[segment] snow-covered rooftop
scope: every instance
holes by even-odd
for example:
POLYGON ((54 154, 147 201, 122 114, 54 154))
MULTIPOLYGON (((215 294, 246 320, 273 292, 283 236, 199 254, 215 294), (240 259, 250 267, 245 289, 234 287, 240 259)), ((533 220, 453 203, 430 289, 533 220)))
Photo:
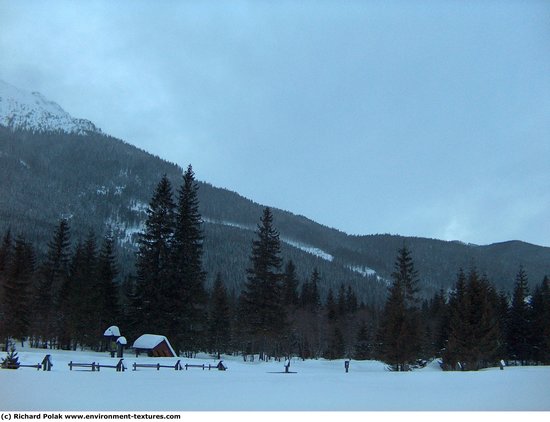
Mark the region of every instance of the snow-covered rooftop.
POLYGON ((165 341, 170 350, 174 356, 177 356, 169 341, 165 336, 152 334, 144 334, 137 339, 136 339, 133 345, 133 348, 138 349, 152 349, 154 348, 164 341, 165 341))

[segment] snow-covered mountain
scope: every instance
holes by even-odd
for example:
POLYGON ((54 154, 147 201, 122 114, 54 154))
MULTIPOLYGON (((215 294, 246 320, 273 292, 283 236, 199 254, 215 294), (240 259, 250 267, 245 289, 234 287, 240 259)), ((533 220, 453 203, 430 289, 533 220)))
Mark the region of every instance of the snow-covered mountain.
POLYGON ((56 103, 48 100, 41 94, 37 92, 27 92, 0 80, 0 125, 15 129, 27 130, 35 132, 56 132, 60 131, 65 133, 82 135, 92 132, 101 133, 101 130, 88 120, 73 117, 64 110, 56 103))

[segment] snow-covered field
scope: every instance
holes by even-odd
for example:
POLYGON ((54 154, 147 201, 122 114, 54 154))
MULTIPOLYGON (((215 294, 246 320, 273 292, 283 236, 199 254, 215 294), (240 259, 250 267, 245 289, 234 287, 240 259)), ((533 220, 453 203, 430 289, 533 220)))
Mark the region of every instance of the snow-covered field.
MULTIPOLYGON (((382 363, 374 361, 351 361, 350 372, 345 374, 343 361, 312 360, 308 361, 292 360, 291 370, 298 373, 284 374, 283 362, 244 362, 240 357, 223 357, 228 371, 193 369, 178 371, 169 368, 132 370, 133 362, 174 364, 178 358, 151 358, 127 354, 124 361, 128 369, 124 373, 105 368, 98 372, 69 369, 68 362, 98 362, 102 364, 114 364, 119 360, 104 353, 85 352, 49 351, 52 355, 54 367, 50 373, 30 368, 14 370, 0 369, 0 409, 8 411, 28 410, 59 411, 200 411, 204 410, 243 411, 328 411, 424 411, 487 410, 496 411, 519 410, 550 410, 550 367, 509 367, 502 371, 495 367, 477 372, 442 372, 435 362, 423 369, 405 373, 388 372, 382 363)), ((43 350, 20 348, 18 354, 20 363, 32 364, 41 362, 45 354, 43 350)), ((182 359, 182 364, 217 364, 216 360, 205 355, 195 359, 182 359)))

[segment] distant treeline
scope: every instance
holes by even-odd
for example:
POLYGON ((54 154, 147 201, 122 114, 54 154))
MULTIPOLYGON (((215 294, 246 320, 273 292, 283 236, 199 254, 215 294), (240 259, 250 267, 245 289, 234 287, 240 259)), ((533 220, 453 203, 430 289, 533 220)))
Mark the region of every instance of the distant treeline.
POLYGON ((144 231, 140 233, 133 274, 121 276, 119 269, 121 265, 112 233, 105 233, 101 240, 93 233, 73 244, 68 220, 62 218, 52 236, 43 259, 37 260, 34 245, 22 236, 6 230, 0 246, 0 334, 6 346, 10 339, 27 340, 35 347, 74 349, 81 347, 104 350, 103 332, 109 326, 117 324, 130 343, 142 333, 165 334, 179 353, 191 356, 200 351, 276 357, 380 359, 394 370, 405 370, 440 356, 446 369, 476 370, 504 360, 521 364, 550 363, 550 281, 547 276, 530 293, 526 270, 519 266, 513 293, 498 292, 490 281, 474 268, 458 270, 454 289, 449 293, 441 291, 428 300, 420 300, 417 272, 411 250, 405 245, 397 250, 387 296, 383 306, 375 307, 360 301, 353 286, 345 283, 321 296, 319 286, 328 284, 316 267, 306 280, 300 280, 294 260, 283 260, 279 235, 272 211, 265 207, 250 247, 249 264, 244 270, 243 291, 229 291, 221 271, 213 276, 214 282, 207 286, 203 262, 205 235, 199 208, 198 186, 190 165, 176 193, 167 177, 161 178, 150 201, 144 231))

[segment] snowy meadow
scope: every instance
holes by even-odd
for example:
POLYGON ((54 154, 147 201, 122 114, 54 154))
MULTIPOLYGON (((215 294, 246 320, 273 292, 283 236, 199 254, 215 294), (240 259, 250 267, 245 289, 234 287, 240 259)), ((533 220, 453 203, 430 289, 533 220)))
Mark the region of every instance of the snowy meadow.
MULTIPOLYGON (((242 357, 223 356, 227 371, 192 368, 177 371, 169 368, 139 368, 132 370, 133 363, 160 363, 174 366, 179 358, 152 358, 127 354, 124 359, 126 371, 118 372, 110 368, 103 368, 98 372, 83 368, 69 369, 68 362, 95 363, 114 366, 119 360, 104 353, 84 351, 46 351, 52 355, 53 367, 50 373, 30 368, 20 368, 16 370, 0 369, 0 409, 9 411, 295 411, 550 411, 550 366, 491 368, 475 372, 443 372, 435 361, 421 369, 404 373, 388 372, 383 363, 375 361, 351 361, 349 373, 344 372, 344 360, 292 360, 290 370, 294 373, 284 374, 284 362, 243 361, 242 357)), ((44 358, 46 350, 18 348, 19 362, 23 364, 38 364, 44 358)), ((193 359, 181 358, 181 363, 215 365, 219 362, 206 354, 193 359)))

